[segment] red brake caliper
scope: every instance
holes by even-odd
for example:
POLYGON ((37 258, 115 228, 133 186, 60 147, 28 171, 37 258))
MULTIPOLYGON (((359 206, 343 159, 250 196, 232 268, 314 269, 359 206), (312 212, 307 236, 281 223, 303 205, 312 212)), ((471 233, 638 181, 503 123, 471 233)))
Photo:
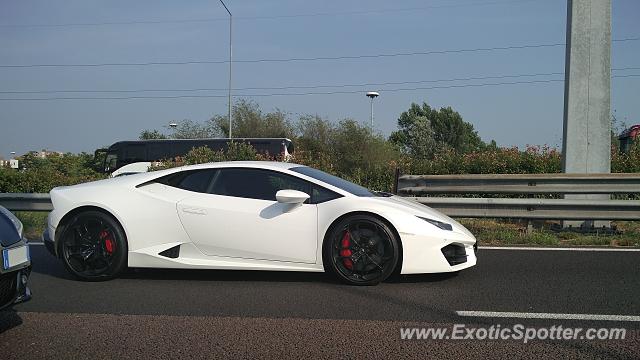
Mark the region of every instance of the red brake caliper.
POLYGON ((102 239, 103 240, 105 244, 105 248, 106 252, 110 255, 114 253, 115 247, 115 242, 106 230, 102 230, 99 235, 100 239, 102 239))
POLYGON ((342 260, 343 264, 348 270, 352 270, 353 268, 353 263, 351 259, 349 258, 352 254, 352 251, 350 249, 350 235, 348 231, 345 231, 345 232, 341 241, 341 248, 340 254, 343 258, 342 260))

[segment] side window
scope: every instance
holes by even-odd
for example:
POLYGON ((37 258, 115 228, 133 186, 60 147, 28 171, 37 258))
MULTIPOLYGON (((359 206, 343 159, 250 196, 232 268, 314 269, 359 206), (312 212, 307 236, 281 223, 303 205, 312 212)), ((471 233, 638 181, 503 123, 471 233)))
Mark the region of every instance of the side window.
POLYGON ((311 197, 312 203, 317 204, 325 202, 336 199, 343 196, 332 191, 316 185, 314 185, 311 197))
POLYGON ((173 174, 158 181, 163 184, 189 191, 204 193, 208 192, 209 185, 211 184, 212 177, 216 174, 216 169, 205 169, 203 170, 198 170, 184 171, 179 173, 173 174))
POLYGON ((133 162, 146 161, 146 146, 139 144, 131 144, 125 147, 125 161, 129 162, 133 162))
POLYGON ((255 199, 275 201, 275 195, 278 190, 289 189, 302 191, 308 194, 310 193, 310 184, 304 180, 291 176, 273 171, 259 169, 239 168, 231 168, 229 169, 221 169, 219 175, 217 176, 210 192, 213 194, 255 199))
POLYGON ((150 161, 158 161, 163 160, 168 158, 167 154, 165 154, 164 148, 162 144, 150 143, 147 148, 147 160, 150 161))

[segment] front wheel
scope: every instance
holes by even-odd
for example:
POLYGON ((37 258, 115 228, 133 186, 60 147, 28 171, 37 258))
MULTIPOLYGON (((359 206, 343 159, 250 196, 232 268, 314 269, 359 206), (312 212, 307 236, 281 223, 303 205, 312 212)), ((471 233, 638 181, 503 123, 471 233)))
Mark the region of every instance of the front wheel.
POLYGON ((323 262, 326 270, 334 274, 343 282, 353 285, 375 285, 387 279, 393 272, 397 265, 399 258, 399 251, 398 240, 389 226, 375 217, 367 215, 355 215, 346 218, 334 226, 326 238, 323 245, 323 262))
POLYGON ((60 239, 60 248, 63 262, 68 271, 81 280, 90 281, 111 280, 124 270, 127 264, 127 254, 128 250, 126 238, 123 230, 119 223, 112 217, 99 211, 86 211, 76 215, 64 226, 60 239))

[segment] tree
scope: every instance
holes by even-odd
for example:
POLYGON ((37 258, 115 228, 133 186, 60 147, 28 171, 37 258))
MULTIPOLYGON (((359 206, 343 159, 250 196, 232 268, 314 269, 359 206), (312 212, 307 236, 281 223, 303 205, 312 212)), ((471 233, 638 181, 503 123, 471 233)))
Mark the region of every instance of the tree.
POLYGON ((173 129, 173 133, 170 138, 177 139, 192 139, 213 138, 217 137, 216 132, 210 124, 206 122, 204 123, 200 123, 187 119, 177 122, 177 126, 173 129))
POLYGON ((298 120, 296 127, 298 137, 296 140, 296 146, 300 149, 316 153, 326 152, 331 146, 331 140, 335 130, 333 124, 317 115, 302 115, 298 120))
POLYGON ((367 169, 375 166, 379 164, 387 164, 388 162, 397 158, 397 154, 391 145, 381 136, 372 132, 369 127, 360 123, 353 119, 344 119, 338 123, 332 132, 332 135, 329 141, 329 147, 323 151, 331 151, 335 160, 335 167, 345 173, 351 172, 357 168, 367 169))
POLYGON ((446 146, 445 144, 436 142, 433 129, 431 128, 431 124, 428 118, 424 116, 416 116, 410 119, 412 120, 405 119, 401 120, 406 123, 404 129, 392 133, 389 139, 391 143, 398 145, 400 149, 416 158, 430 158, 439 150, 446 146))
POLYGON ((418 157, 430 157, 441 148, 449 147, 460 153, 466 153, 484 148, 484 144, 471 124, 463 120, 461 115, 450 107, 444 107, 439 110, 431 108, 425 101, 422 106, 412 103, 409 109, 401 114, 398 120, 398 126, 399 130, 391 134, 390 140, 406 152, 418 157))
MULTIPOLYGON (((273 112, 263 114, 257 103, 245 100, 239 100, 233 107, 232 117, 233 119, 233 127, 232 136, 235 138, 249 137, 270 138, 293 137, 295 133, 294 128, 288 119, 286 113, 278 109, 273 112)), ((224 115, 216 115, 208 121, 208 126, 217 136, 228 137, 229 129, 228 117, 224 115)))
POLYGON ((167 139, 171 138, 176 139, 188 139, 211 138, 216 137, 215 133, 209 124, 205 123, 204 124, 198 123, 188 119, 186 119, 177 123, 172 134, 168 136, 156 129, 152 130, 146 129, 141 132, 139 136, 139 140, 144 140, 167 139))
POLYGON ((150 130, 146 129, 141 132, 139 136, 139 140, 146 140, 163 139, 167 139, 168 137, 164 134, 160 132, 157 130, 150 130))

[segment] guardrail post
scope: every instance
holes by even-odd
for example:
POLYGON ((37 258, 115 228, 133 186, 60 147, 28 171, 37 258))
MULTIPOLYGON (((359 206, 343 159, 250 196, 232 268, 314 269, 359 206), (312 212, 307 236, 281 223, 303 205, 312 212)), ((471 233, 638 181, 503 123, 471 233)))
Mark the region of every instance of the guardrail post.
POLYGON ((400 169, 397 167, 396 166, 394 177, 394 181, 393 186, 392 193, 396 195, 398 194, 398 185, 400 173, 400 169))

